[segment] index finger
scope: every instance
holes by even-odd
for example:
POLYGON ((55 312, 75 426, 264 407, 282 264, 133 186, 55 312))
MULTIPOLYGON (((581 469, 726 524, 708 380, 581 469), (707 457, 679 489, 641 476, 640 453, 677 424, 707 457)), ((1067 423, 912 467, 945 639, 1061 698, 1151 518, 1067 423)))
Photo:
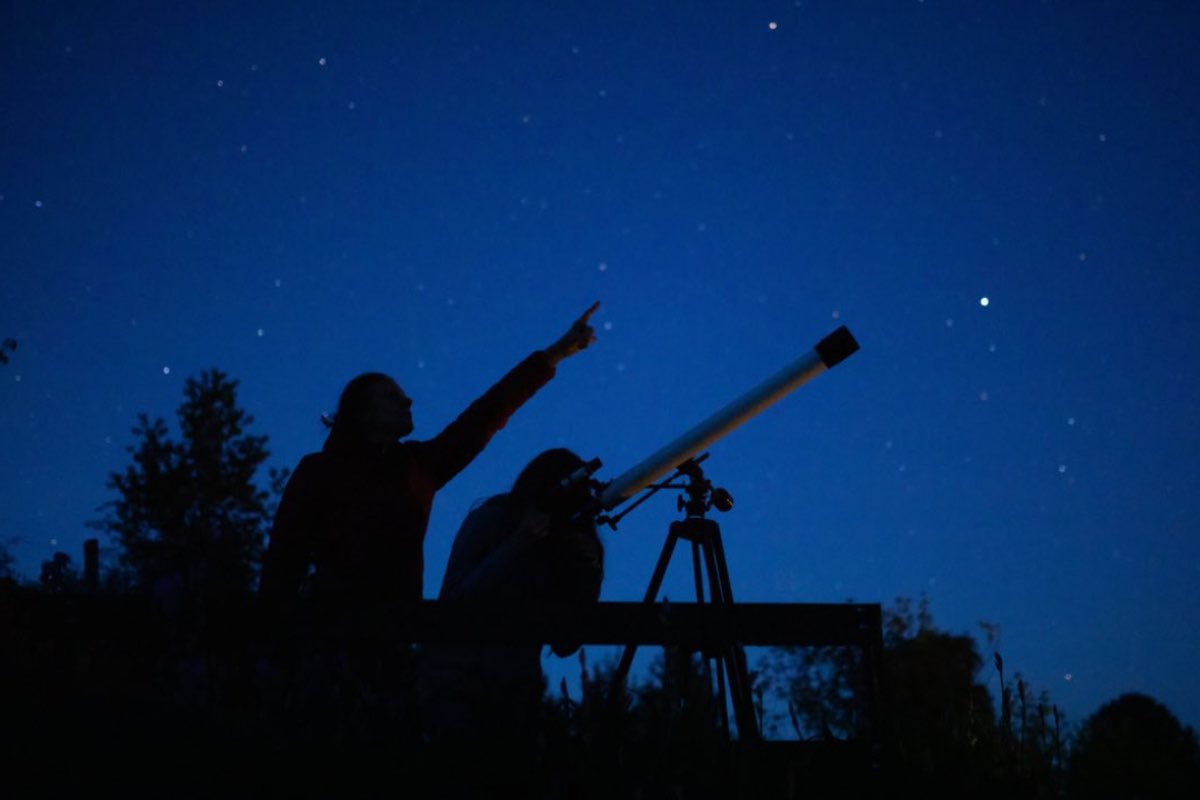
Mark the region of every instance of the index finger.
POLYGON ((582 322, 586 323, 599 307, 600 305, 600 301, 595 301, 579 319, 578 322, 582 322))

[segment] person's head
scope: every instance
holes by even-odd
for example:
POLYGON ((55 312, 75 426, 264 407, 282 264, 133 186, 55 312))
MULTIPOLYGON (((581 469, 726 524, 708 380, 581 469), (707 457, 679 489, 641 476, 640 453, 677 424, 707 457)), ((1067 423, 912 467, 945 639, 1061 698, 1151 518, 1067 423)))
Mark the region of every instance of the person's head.
POLYGON ((392 378, 385 374, 376 372, 367 372, 354 377, 343 389, 331 426, 334 432, 349 440, 375 445, 386 445, 412 432, 413 424, 411 411, 412 401, 392 378))
MULTIPOLYGON (((543 567, 535 580, 541 586, 539 593, 558 602, 590 604, 597 599, 604 573, 604 549, 591 518, 572 518, 587 504, 589 487, 584 481, 564 491, 560 482, 585 465, 585 461, 566 448, 554 448, 542 452, 525 466, 509 494, 520 508, 534 507, 550 516, 550 533, 537 543, 536 562, 543 567)), ((578 650, 580 644, 573 642, 556 642, 551 645, 557 655, 564 657, 578 650)))
POLYGON ((518 476, 510 492, 512 499, 521 507, 534 506, 554 517, 567 517, 581 506, 579 492, 586 491, 586 487, 580 486, 569 492, 559 490, 560 482, 584 465, 585 461, 573 452, 565 448, 553 448, 544 451, 531 460, 518 476))

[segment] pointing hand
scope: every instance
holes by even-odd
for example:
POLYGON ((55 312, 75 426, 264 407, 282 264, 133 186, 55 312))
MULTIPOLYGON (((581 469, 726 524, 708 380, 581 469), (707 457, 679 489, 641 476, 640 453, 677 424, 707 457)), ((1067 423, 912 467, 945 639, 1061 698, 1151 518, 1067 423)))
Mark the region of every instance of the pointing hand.
POLYGON ((566 333, 547 349, 547 353, 554 364, 581 351, 596 341, 595 332, 589 323, 590 318, 600 306, 600 302, 596 301, 573 323, 566 333))

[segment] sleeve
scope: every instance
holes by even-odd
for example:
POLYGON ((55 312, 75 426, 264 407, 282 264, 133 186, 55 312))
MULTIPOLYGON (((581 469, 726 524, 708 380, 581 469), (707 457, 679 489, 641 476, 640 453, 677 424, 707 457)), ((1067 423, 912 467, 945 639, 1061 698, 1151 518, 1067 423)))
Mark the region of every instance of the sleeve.
MULTIPOLYGON (((589 606, 599 600, 603 575, 603 548, 593 524, 562 531, 555 542, 554 565, 547 590, 552 602, 578 607, 589 606)), ((552 651, 559 657, 567 657, 575 653, 581 646, 582 642, 567 640, 549 643, 552 651)))
POLYGON ((595 531, 580 530, 568 534, 568 568, 565 570, 569 576, 564 598, 567 602, 589 604, 599 600, 603 578, 603 548, 595 531))
POLYGON ((543 351, 535 351, 510 371, 463 412, 435 438, 422 443, 422 456, 436 489, 442 487, 469 464, 484 448, 491 439, 507 422, 511 416, 555 375, 555 369, 543 351))
POLYGON ((295 600, 299 595, 313 556, 315 534, 318 481, 318 469, 311 455, 301 460, 288 480, 274 518, 264 559, 259 588, 259 595, 270 604, 275 605, 295 600))

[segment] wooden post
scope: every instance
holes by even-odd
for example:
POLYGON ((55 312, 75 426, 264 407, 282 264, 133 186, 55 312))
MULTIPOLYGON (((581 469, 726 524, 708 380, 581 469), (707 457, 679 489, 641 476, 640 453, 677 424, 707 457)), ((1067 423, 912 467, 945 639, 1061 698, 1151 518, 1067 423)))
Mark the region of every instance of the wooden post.
POLYGON ((92 538, 84 541, 84 590, 89 593, 94 593, 98 590, 99 578, 99 556, 98 539, 92 538))

